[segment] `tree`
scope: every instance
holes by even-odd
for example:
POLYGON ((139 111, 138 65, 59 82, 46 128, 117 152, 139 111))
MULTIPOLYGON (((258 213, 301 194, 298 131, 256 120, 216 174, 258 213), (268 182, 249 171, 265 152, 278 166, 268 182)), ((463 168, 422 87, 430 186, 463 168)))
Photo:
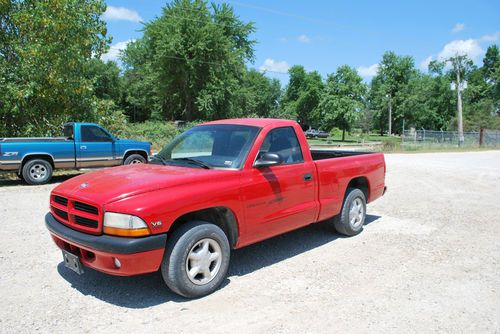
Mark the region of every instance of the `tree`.
POLYGON ((487 83, 488 91, 488 97, 492 100, 496 113, 500 113, 500 51, 498 45, 492 45, 488 47, 487 51, 483 60, 483 65, 482 69, 484 77, 484 81, 487 83))
POLYGON ((123 60, 127 68, 125 75, 133 88, 138 89, 131 94, 132 98, 126 108, 128 113, 137 106, 144 110, 149 103, 157 115, 170 120, 182 118, 186 120, 224 118, 231 114, 233 100, 239 81, 245 70, 245 62, 253 59, 253 42, 249 36, 254 30, 254 24, 242 22, 234 13, 232 7, 226 4, 208 6, 206 2, 201 0, 174 0, 166 5, 161 16, 146 24, 144 28, 144 37, 128 45, 123 60), (146 101, 141 101, 142 92, 146 92, 146 101))
POLYGON ((289 69, 290 76, 289 83, 285 91, 282 102, 280 117, 284 118, 295 119, 304 127, 313 125, 314 121, 313 116, 319 105, 323 91, 324 85, 320 74, 316 71, 306 72, 303 66, 295 65, 289 69))
POLYGON ((401 129, 403 120, 405 117, 405 110, 401 108, 402 103, 406 98, 407 89, 406 88, 410 80, 416 73, 413 58, 409 56, 398 56, 393 52, 389 51, 384 53, 378 69, 377 75, 372 79, 370 93, 370 104, 372 109, 376 111, 376 117, 378 125, 382 133, 384 129, 388 128, 388 133, 391 135, 394 129, 401 129))
POLYGON ((328 76, 325 90, 319 105, 319 113, 318 122, 321 122, 323 128, 329 129, 335 126, 342 129, 342 140, 345 141, 345 132, 349 130, 355 123, 364 105, 363 98, 366 91, 366 87, 356 70, 346 65, 338 67, 337 72, 328 76))
POLYGON ((109 99, 119 103, 121 96, 121 84, 120 69, 116 63, 112 61, 105 62, 99 59, 91 59, 87 65, 86 76, 93 84, 94 95, 100 99, 109 99))
POLYGON ((100 19, 106 7, 103 0, 56 0, 52 1, 32 0, 11 0, 0 3, 0 136, 33 135, 41 135, 59 132, 61 123, 68 120, 92 120, 98 100, 93 96, 92 82, 85 75, 86 65, 91 58, 100 56, 106 49, 110 41, 106 34, 105 22, 100 19))
POLYGON ((279 101, 281 97, 281 87, 280 82, 276 79, 269 79, 263 74, 253 69, 245 72, 240 83, 234 99, 233 106, 230 117, 272 117, 276 115, 279 105, 279 101))

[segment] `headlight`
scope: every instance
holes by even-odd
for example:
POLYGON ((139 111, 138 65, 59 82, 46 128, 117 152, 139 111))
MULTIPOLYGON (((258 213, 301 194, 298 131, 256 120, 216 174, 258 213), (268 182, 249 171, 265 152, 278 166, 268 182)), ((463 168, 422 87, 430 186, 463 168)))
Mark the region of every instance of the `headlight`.
POLYGON ((104 217, 103 230, 105 234, 120 236, 131 237, 145 236, 150 234, 147 224, 140 218, 136 216, 124 214, 115 213, 111 212, 105 212, 104 217))

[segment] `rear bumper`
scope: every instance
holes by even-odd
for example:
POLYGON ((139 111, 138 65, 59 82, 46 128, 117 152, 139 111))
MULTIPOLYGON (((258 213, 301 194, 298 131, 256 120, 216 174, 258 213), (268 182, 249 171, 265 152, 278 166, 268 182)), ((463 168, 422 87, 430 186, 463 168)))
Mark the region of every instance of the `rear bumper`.
POLYGON ((59 248, 66 250, 78 256, 83 264, 96 270, 109 274, 121 276, 129 276, 153 272, 159 269, 164 253, 167 236, 166 234, 154 235, 141 238, 133 238, 115 237, 106 235, 96 236, 76 231, 60 223, 49 212, 45 217, 45 223, 54 241, 59 248), (116 267, 115 259, 118 259, 120 266, 116 267))

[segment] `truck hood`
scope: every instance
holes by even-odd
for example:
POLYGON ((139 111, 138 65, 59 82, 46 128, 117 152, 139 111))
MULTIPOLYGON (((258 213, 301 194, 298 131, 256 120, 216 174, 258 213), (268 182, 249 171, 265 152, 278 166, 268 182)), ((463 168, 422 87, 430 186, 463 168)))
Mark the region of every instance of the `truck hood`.
POLYGON ((200 182, 207 179, 216 179, 222 176, 235 171, 219 170, 213 170, 197 168, 158 165, 152 164, 134 164, 132 165, 114 167, 88 173, 72 178, 62 183, 53 190, 53 193, 62 196, 76 198, 100 205, 104 205, 128 197, 169 187, 173 187, 190 183, 200 182))

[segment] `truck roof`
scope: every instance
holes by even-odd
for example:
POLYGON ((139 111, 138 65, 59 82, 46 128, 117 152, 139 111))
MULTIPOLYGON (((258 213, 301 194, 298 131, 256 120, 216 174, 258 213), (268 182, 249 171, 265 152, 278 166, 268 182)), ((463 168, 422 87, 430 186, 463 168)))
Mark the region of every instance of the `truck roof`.
POLYGON ((229 119, 219 120, 208 122, 202 124, 231 124, 244 125, 262 127, 266 127, 271 125, 276 126, 292 126, 297 122, 290 120, 281 119, 263 118, 239 118, 237 119, 229 119))

